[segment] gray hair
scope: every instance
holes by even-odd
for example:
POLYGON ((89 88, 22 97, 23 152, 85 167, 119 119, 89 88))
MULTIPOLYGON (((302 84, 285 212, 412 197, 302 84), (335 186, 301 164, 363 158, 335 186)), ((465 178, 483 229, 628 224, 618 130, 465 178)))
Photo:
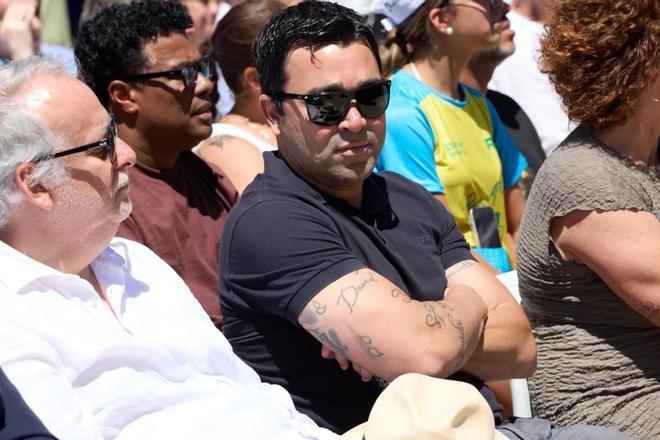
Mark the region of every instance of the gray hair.
MULTIPOLYGON (((0 230, 5 227, 9 219, 10 208, 21 201, 22 197, 15 184, 15 170, 19 164, 32 161, 36 158, 61 148, 62 140, 47 125, 39 115, 25 108, 19 101, 23 89, 38 75, 70 76, 62 66, 53 61, 40 57, 33 57, 10 63, 0 68, 0 230)), ((67 167, 58 160, 47 160, 38 163, 30 176, 30 184, 43 183, 46 187, 60 184, 68 175, 67 167)))

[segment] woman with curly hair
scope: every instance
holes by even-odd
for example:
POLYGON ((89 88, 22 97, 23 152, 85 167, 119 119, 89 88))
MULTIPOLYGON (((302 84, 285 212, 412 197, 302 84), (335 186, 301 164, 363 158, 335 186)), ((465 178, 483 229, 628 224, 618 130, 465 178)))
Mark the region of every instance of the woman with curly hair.
POLYGON ((555 0, 542 47, 541 63, 561 97, 570 118, 581 123, 541 167, 530 195, 522 223, 518 252, 519 288, 538 341, 538 372, 529 382, 535 413, 560 425, 583 423, 613 426, 638 439, 660 439, 660 214, 660 162, 658 145, 660 133, 660 2, 656 0, 555 0))

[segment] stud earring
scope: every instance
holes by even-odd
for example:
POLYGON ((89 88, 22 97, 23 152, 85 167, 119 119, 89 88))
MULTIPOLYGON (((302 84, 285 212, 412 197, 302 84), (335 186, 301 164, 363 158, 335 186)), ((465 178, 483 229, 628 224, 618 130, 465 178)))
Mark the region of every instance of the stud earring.
POLYGON ((452 35, 454 31, 452 27, 450 26, 449 25, 446 29, 445 33, 448 35, 452 35))

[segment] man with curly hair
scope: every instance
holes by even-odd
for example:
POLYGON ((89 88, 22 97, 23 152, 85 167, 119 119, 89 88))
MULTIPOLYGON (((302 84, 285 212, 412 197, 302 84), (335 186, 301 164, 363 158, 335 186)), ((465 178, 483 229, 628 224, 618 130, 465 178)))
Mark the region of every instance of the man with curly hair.
POLYGON ((170 264, 189 286, 219 329, 222 325, 217 287, 219 274, 218 253, 221 232, 226 216, 238 198, 235 188, 222 171, 206 163, 188 150, 210 135, 212 119, 210 96, 214 71, 212 61, 202 56, 185 33, 192 23, 183 6, 177 1, 146 0, 129 4, 116 4, 104 9, 82 25, 75 48, 82 78, 93 90, 104 106, 115 114, 119 136, 135 150, 138 162, 131 170, 133 213, 119 228, 118 235, 143 243, 170 264))

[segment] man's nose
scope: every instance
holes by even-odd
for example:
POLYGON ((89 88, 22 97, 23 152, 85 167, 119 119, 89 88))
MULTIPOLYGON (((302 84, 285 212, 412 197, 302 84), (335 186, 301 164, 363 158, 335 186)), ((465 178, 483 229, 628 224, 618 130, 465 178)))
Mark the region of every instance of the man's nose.
POLYGON ((198 72, 197 80, 195 86, 195 95, 200 96, 206 95, 210 93, 213 89, 213 82, 203 74, 200 72, 198 72))
POLYGON ((366 120, 360 112, 355 104, 355 101, 353 101, 350 108, 348 112, 342 121, 340 121, 339 126, 340 129, 346 129, 353 132, 358 132, 362 130, 366 125, 366 120))

